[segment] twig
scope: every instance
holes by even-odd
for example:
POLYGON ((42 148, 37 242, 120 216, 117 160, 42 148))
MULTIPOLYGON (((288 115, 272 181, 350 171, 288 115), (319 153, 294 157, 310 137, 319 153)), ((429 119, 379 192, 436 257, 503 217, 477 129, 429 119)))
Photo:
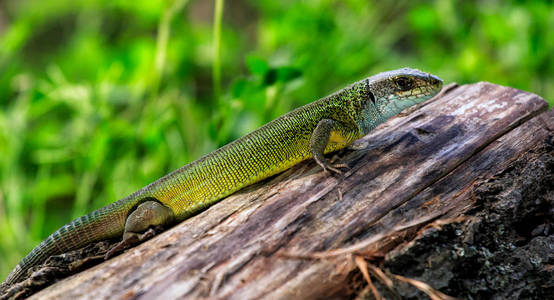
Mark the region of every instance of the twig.
POLYGON ((382 300, 383 298, 373 284, 368 272, 368 265, 363 257, 359 256, 355 256, 354 259, 357 266, 360 270, 363 276, 367 282, 372 292, 376 299, 377 300, 382 300))
POLYGON ((405 282, 410 284, 425 293, 433 300, 458 300, 458 298, 452 297, 445 294, 433 288, 429 285, 421 281, 405 277, 398 275, 392 274, 397 280, 405 282))

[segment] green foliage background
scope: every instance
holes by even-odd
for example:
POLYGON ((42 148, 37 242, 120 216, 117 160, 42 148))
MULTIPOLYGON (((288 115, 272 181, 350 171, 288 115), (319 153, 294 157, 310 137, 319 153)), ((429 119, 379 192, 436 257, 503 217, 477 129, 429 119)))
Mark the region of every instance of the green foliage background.
POLYGON ((233 0, 225 2, 219 44, 214 37, 214 2, 206 0, 191 1, 111 0, 8 0, 0 3, 0 280, 30 250, 49 234, 73 218, 130 194, 146 184, 294 108, 312 101, 365 76, 389 69, 410 66, 440 75, 447 82, 489 81, 534 92, 554 103, 554 8, 551 1, 364 1, 358 0, 336 1, 233 0))

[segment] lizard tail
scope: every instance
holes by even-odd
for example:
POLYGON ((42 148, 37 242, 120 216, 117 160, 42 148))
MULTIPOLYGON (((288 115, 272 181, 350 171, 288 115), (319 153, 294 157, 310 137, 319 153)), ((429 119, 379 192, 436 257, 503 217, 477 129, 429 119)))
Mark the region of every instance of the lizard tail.
POLYGON ((36 247, 17 265, 0 286, 3 288, 20 281, 28 275, 28 270, 33 267, 42 263, 51 256, 60 254, 83 247, 90 243, 115 237, 121 236, 124 230, 125 222, 128 213, 132 208, 135 201, 124 201, 120 200, 74 220, 56 231, 49 236, 36 247))

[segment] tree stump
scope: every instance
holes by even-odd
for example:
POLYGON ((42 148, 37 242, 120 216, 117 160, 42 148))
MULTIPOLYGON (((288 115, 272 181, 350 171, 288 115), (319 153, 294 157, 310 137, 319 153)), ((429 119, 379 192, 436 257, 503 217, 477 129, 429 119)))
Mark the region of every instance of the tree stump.
POLYGON ((544 298, 554 294, 553 213, 554 191, 554 113, 543 99, 533 94, 484 82, 462 86, 450 85, 438 96, 390 120, 356 143, 353 148, 328 157, 349 165, 350 169, 342 176, 325 174, 313 161, 304 162, 281 174, 236 193, 198 215, 115 258, 59 282, 35 294, 32 299, 175 299, 179 298, 290 299, 372 297, 363 275, 372 278, 371 289, 388 298, 425 299, 425 284, 453 297, 478 299, 503 298, 544 298))

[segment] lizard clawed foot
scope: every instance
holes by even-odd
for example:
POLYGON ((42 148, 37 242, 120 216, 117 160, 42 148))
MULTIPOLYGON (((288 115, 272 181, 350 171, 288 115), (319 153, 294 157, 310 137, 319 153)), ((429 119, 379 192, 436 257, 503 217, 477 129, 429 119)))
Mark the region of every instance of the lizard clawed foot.
POLYGON ((147 231, 141 234, 128 232, 124 235, 126 235, 122 241, 117 244, 112 248, 105 254, 104 259, 107 260, 112 257, 122 252, 127 249, 153 237, 156 233, 155 229, 149 228, 147 231))
POLYGON ((338 163, 340 164, 336 164, 330 165, 326 167, 328 169, 323 169, 328 172, 331 171, 335 173, 340 175, 344 174, 344 171, 341 171, 339 168, 347 169, 348 171, 349 167, 348 165, 343 163, 338 163))
POLYGON ((324 172, 325 172, 329 174, 332 172, 340 175, 344 172, 339 169, 340 168, 350 169, 348 165, 343 163, 335 164, 332 165, 325 161, 321 161, 317 159, 315 159, 316 163, 323 168, 324 172))

